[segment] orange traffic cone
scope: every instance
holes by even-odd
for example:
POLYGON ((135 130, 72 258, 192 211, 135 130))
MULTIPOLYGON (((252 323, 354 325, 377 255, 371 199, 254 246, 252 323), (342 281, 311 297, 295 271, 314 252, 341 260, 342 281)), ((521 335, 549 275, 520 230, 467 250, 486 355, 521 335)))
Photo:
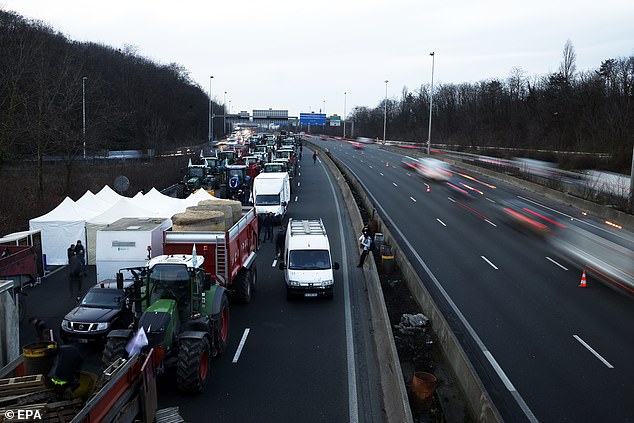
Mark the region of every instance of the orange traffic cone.
POLYGON ((586 275, 586 271, 584 270, 582 274, 581 280, 579 286, 579 287, 584 288, 588 287, 587 286, 586 275))

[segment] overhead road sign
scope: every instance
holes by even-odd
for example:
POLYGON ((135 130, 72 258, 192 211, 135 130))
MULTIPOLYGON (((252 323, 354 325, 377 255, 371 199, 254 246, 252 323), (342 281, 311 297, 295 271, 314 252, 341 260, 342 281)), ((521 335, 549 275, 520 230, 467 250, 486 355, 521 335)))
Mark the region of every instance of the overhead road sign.
POLYGON ((332 127, 337 126, 337 127, 341 126, 341 116, 336 115, 332 115, 329 120, 330 122, 330 126, 332 127))
POLYGON ((300 124, 306 125, 325 126, 326 124, 326 114, 316 113, 300 113, 300 124))

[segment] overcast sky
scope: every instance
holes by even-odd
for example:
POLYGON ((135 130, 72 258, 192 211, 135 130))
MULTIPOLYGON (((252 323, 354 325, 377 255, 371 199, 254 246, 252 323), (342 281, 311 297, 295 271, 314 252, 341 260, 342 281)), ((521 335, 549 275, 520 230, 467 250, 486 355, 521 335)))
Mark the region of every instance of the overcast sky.
POLYGON ((432 59, 429 53, 435 51, 434 84, 472 82, 495 78, 506 79, 514 67, 521 68, 529 78, 558 71, 564 45, 569 38, 575 47, 577 71, 596 69, 604 59, 634 55, 634 0, 589 0, 449 0, 432 2, 427 0, 320 0, 120 0, 98 1, 74 0, 0 0, 0 8, 17 12, 27 18, 40 20, 74 40, 95 42, 118 48, 133 46, 139 55, 162 64, 177 63, 189 70, 191 78, 208 93, 212 74, 212 95, 217 102, 231 104, 231 112, 258 109, 288 109, 291 116, 309 111, 340 115, 356 106, 376 107, 385 96, 386 81, 388 98, 399 99, 403 88, 413 91, 431 82, 432 59))

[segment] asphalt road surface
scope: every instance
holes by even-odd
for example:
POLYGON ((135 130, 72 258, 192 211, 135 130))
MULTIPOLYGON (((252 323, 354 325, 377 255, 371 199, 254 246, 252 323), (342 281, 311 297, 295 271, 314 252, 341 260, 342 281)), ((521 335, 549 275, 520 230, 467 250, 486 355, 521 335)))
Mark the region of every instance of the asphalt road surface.
MULTIPOLYGON (((183 394, 176 389, 172 373, 168 372, 159 378, 159 407, 179 406, 181 415, 189 422, 205 421, 224 422, 384 422, 374 348, 371 342, 367 302, 362 272, 356 266, 358 259, 357 238, 361 228, 352 228, 334 179, 319 160, 314 164, 306 148, 287 217, 296 218, 322 218, 328 232, 333 258, 342 265, 335 275, 334 298, 287 301, 282 271, 276 267, 274 243, 268 242, 261 245, 257 256, 258 282, 254 300, 249 305, 232 305, 229 343, 225 355, 212 361, 210 378, 203 393, 194 396, 183 394)), ((61 319, 75 304, 75 297, 96 282, 94 266, 90 267, 81 287, 70 287, 68 281, 68 269, 60 267, 40 285, 28 291, 28 314, 37 315, 58 331, 61 319)), ((99 369, 101 353, 98 348, 81 345, 86 369, 99 369)), ((26 344, 35 340, 35 330, 25 322, 21 326, 21 344, 26 344)))
POLYGON ((574 210, 500 182, 465 174, 459 177, 479 192, 470 191, 471 195, 448 189, 447 184, 423 180, 421 176, 401 166, 402 155, 371 144, 361 150, 342 141, 312 139, 310 141, 330 151, 362 182, 386 222, 449 320, 505 421, 575 422, 579 421, 634 422, 634 405, 630 399, 634 388, 634 363, 629 355, 634 349, 634 331, 630 322, 634 321, 634 309, 631 298, 589 278, 587 288, 580 288, 581 269, 557 254, 543 238, 508 223, 501 211, 501 203, 505 200, 521 198, 546 213, 555 214, 565 225, 581 225, 606 236, 619 238, 619 232, 574 210))

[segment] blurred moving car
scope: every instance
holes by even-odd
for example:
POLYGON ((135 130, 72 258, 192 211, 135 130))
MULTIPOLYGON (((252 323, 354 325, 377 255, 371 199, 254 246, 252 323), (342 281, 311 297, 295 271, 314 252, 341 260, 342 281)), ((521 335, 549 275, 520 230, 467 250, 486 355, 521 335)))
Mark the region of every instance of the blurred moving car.
POLYGON ((133 281, 128 280, 123 282, 123 289, 118 289, 116 281, 108 280, 91 287, 80 300, 78 306, 73 309, 62 319, 60 337, 64 343, 76 342, 81 343, 105 343, 108 333, 114 329, 126 328, 131 324, 134 314, 132 309, 133 281))
POLYGON ((566 226, 560 222, 553 216, 539 209, 534 205, 522 200, 518 198, 499 201, 503 213, 506 218, 507 223, 514 224, 535 234, 543 236, 550 235, 556 230, 566 228, 566 226))
POLYGON ((420 158, 418 159, 410 157, 406 157, 402 160, 402 164, 406 167, 411 169, 422 175, 426 179, 434 181, 440 181, 445 182, 449 180, 452 176, 451 166, 446 162, 432 158, 420 158))
POLYGON ((354 149, 358 149, 361 150, 365 149, 365 145, 361 143, 357 142, 351 142, 351 144, 354 149))
POLYGON ((588 230, 577 226, 570 226, 567 230, 561 231, 556 236, 549 239, 549 243, 554 247, 557 252, 581 268, 586 269, 591 272, 607 285, 632 295, 634 294, 634 239, 626 233, 621 233, 618 237, 612 236, 606 232, 599 235, 588 230))

